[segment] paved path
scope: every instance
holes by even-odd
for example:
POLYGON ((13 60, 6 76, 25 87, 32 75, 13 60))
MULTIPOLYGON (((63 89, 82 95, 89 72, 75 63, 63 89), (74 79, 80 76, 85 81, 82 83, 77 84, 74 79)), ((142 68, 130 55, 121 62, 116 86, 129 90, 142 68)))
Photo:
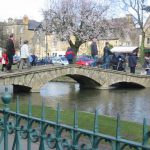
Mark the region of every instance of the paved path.
MULTIPOLYGON (((9 143, 8 150, 12 150, 13 140, 14 142, 14 136, 13 135, 9 135, 9 143)), ((27 140, 21 140, 21 148, 18 150, 27 150, 27 140)), ((99 149, 106 150, 111 150, 111 146, 110 148, 109 144, 104 145, 106 144, 100 144, 99 147, 99 149)), ((39 150, 39 143, 32 143, 31 148, 31 150, 39 150)), ((4 150, 4 147, 2 146, 0 146, 0 150, 4 150)), ((3 146, 3 143, 2 144, 3 146)))
MULTIPOLYGON (((12 150, 13 140, 14 142, 14 136, 13 135, 9 135, 9 137, 8 144, 9 142, 8 150, 12 150)), ((27 150, 27 140, 22 140, 21 138, 21 148, 18 150, 27 150)), ((32 143, 31 150, 38 150, 39 148, 39 143, 32 143)), ((4 144, 3 146, 4 142, 3 144, 4 140, 2 143, 2 146, 0 146, 0 150, 4 150, 4 146, 3 148, 4 144)))

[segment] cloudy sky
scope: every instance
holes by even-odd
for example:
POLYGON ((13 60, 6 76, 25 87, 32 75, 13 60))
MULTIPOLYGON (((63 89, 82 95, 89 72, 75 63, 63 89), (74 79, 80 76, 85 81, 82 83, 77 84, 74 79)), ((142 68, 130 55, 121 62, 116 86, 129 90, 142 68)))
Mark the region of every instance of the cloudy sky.
MULTIPOLYGON (((14 18, 21 19, 22 19, 24 15, 26 15, 30 18, 28 19, 33 19, 39 21, 43 20, 42 13, 42 9, 46 8, 47 4, 49 0, 1 0, 0 11, 0 21, 2 21, 6 20, 10 17, 14 19, 14 18)), ((150 0, 147 0, 147 1, 150 6, 150 0)), ((121 16, 124 16, 124 13, 120 13, 121 16)))
POLYGON ((42 8, 46 8, 45 7, 47 0, 1 0, 0 9, 0 19, 1 21, 6 20, 10 17, 12 18, 16 18, 19 19, 23 17, 25 15, 27 15, 30 19, 34 19, 38 21, 41 21, 42 19, 42 8))

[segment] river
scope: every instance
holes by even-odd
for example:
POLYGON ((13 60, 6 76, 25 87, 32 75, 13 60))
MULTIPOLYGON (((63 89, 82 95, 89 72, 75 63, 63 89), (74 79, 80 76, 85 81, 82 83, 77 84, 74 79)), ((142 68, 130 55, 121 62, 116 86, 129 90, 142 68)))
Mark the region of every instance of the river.
MULTIPOLYGON (((126 120, 130 120, 138 122, 142 122, 142 121, 144 117, 149 118, 150 114, 150 90, 149 88, 143 89, 115 89, 107 90, 85 89, 80 89, 78 84, 76 83, 51 82, 45 86, 47 91, 46 90, 46 95, 43 99, 45 100, 46 106, 48 106, 56 108, 57 104, 59 103, 63 110, 64 108, 68 109, 73 108, 75 104, 78 106, 78 110, 92 112, 94 112, 95 108, 99 108, 99 114, 104 115, 112 116, 116 116, 118 112, 119 113, 121 117, 121 119, 126 120)), ((26 101, 27 101, 29 96, 31 97, 32 101, 32 103, 37 105, 41 105, 42 98, 41 97, 42 93, 20 93, 19 95, 21 100, 26 101)), ((16 98, 16 94, 15 93, 14 98, 15 99, 16 98)))

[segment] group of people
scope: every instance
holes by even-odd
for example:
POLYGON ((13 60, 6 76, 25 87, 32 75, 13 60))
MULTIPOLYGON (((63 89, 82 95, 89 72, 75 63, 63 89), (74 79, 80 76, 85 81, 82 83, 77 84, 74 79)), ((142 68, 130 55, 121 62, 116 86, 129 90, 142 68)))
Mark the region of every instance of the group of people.
MULTIPOLYGON (((102 68, 107 69, 109 69, 111 66, 113 70, 124 71, 126 71, 126 64, 127 60, 126 55, 117 53, 119 54, 112 53, 110 49, 110 45, 109 42, 106 42, 105 45, 103 52, 103 56, 101 64, 102 64, 102 68)), ((128 65, 130 69, 130 73, 135 73, 135 69, 137 65, 137 55, 134 51, 133 53, 129 53, 128 56, 128 65)), ((97 59, 98 52, 95 38, 92 42, 91 47, 91 55, 95 61, 96 57, 97 59)), ((98 62, 98 59, 97 60, 98 62)))
MULTIPOLYGON (((102 68, 107 69, 111 68, 109 67, 111 66, 113 70, 124 71, 125 71, 126 65, 127 60, 125 55, 123 54, 116 54, 111 52, 109 42, 106 42, 105 45, 103 52, 102 67, 102 68)), ((6 45, 6 49, 3 49, 2 54, 2 71, 10 72, 12 71, 13 59, 14 54, 15 56, 14 39, 14 35, 12 34, 10 34, 9 38, 7 41, 6 45)), ((21 61, 20 59, 19 68, 18 66, 19 70, 22 70, 25 63, 26 64, 29 69, 32 66, 30 65, 35 65, 35 55, 31 55, 29 51, 28 41, 26 39, 21 47, 20 54, 21 61)), ((133 52, 128 54, 128 65, 130 69, 130 73, 135 73, 135 69, 137 65, 137 54, 133 52)), ((98 50, 96 42, 96 39, 93 39, 91 46, 91 55, 95 62, 95 64, 98 60, 98 50)), ((75 56, 75 51, 70 47, 68 47, 68 48, 65 55, 69 63, 69 64, 73 64, 73 63, 75 56)), ((146 74, 150 75, 150 61, 149 57, 145 57, 145 62, 143 67, 145 68, 146 74)))
MULTIPOLYGON (((12 34, 10 34, 9 39, 7 41, 6 45, 6 49, 3 49, 2 54, 2 69, 0 70, 8 72, 12 72, 13 58, 13 57, 15 54, 14 39, 14 35, 12 34)), ((19 67, 18 65, 19 70, 22 70, 24 65, 27 64, 27 67, 29 68, 32 66, 30 65, 35 65, 34 60, 35 60, 34 55, 32 55, 34 56, 30 55, 28 43, 29 43, 26 39, 21 47, 20 52, 20 58, 19 67)))
MULTIPOLYGON (((101 62, 100 62, 102 66, 102 68, 107 69, 109 69, 111 66, 113 70, 124 71, 126 71, 126 65, 127 59, 125 54, 118 54, 112 53, 110 49, 110 45, 109 42, 106 42, 105 45, 103 52, 103 57, 101 62)), ((137 54, 133 52, 134 53, 129 53, 128 56, 128 65, 130 69, 130 73, 135 73, 135 69, 137 65, 137 54)), ((95 66, 99 63, 98 54, 98 50, 96 42, 96 39, 94 39, 92 40, 91 49, 91 55, 94 60, 93 66, 95 66)), ((74 61, 75 55, 74 50, 70 47, 68 47, 68 48, 65 55, 69 63, 69 64, 73 64, 73 59, 74 61)))
POLYGON ((6 49, 3 49, 2 54, 2 71, 4 71, 11 72, 12 68, 13 60, 13 56, 15 55, 14 40, 14 35, 12 34, 10 34, 9 39, 7 41, 6 45, 6 49))

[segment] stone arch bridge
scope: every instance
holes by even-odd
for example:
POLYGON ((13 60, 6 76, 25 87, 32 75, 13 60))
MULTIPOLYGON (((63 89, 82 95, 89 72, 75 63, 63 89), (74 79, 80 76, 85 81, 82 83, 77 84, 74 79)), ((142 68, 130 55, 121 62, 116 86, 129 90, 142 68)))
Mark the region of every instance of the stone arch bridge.
POLYGON ((126 86, 124 87, 131 86, 144 88, 146 87, 150 87, 150 76, 142 75, 137 75, 111 70, 105 70, 100 68, 86 67, 82 67, 74 65, 62 66, 56 66, 48 65, 46 66, 41 66, 35 67, 29 70, 24 69, 20 72, 16 70, 12 73, 4 73, 0 74, 0 85, 12 85, 15 87, 19 87, 19 88, 23 87, 28 89, 29 91, 34 92, 39 92, 40 88, 47 83, 52 80, 59 77, 63 76, 67 76, 72 78, 77 81, 80 85, 81 87, 90 88, 109 89, 113 87, 122 86, 126 86))

